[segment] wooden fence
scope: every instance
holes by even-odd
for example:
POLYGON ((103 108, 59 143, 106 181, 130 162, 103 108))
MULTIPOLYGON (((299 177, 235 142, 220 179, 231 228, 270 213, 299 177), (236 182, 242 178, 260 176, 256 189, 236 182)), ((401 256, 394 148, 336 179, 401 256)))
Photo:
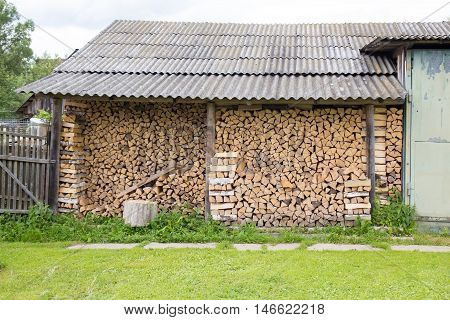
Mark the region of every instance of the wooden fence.
POLYGON ((44 136, 34 135, 14 127, 0 125, 0 213, 4 212, 19 213, 26 213, 30 206, 38 202, 47 203, 49 199, 50 171, 50 164, 55 161, 49 160, 49 135, 44 136))

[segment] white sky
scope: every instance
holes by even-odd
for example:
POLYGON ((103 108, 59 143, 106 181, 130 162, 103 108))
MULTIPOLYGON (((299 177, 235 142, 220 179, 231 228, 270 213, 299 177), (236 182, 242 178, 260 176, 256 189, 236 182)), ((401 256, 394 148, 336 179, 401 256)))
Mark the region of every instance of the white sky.
POLYGON ((424 21, 442 21, 450 19, 450 3, 445 0, 362 0, 237 0, 54 0, 8 0, 15 5, 21 14, 32 20, 43 29, 70 47, 65 46, 38 28, 34 31, 32 47, 36 55, 40 55, 45 52, 67 56, 74 49, 81 47, 115 19, 130 19, 176 21, 209 21, 213 22, 306 23, 331 22, 391 22, 420 21, 437 9, 447 3, 445 7, 424 21))

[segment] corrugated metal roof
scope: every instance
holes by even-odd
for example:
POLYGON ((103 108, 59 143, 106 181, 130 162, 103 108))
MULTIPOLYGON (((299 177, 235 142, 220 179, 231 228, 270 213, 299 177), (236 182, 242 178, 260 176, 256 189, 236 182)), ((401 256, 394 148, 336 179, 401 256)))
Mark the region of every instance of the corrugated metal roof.
POLYGON ((279 75, 270 76, 260 75, 180 75, 158 74, 117 74, 95 73, 55 73, 37 82, 27 86, 27 91, 35 92, 39 91, 45 94, 55 94, 89 96, 128 97, 162 97, 202 99, 325 99, 375 99, 379 98, 396 100, 404 98, 405 90, 394 76, 372 76, 364 75, 360 76, 318 75, 297 76, 279 75))
POLYGON ((292 58, 248 58, 224 59, 156 58, 112 58, 108 57, 100 58, 96 57, 90 58, 78 57, 74 59, 70 59, 55 70, 61 72, 95 72, 118 73, 143 73, 147 74, 154 73, 177 74, 231 74, 242 74, 265 75, 275 74, 284 75, 317 74, 392 74, 396 71, 390 59, 382 56, 365 56, 354 59, 336 59, 292 58))
POLYGON ((387 56, 361 53, 360 49, 379 38, 400 39, 407 37, 416 39, 435 37, 444 38, 450 36, 450 26, 448 22, 432 23, 302 24, 259 24, 128 21, 120 20, 113 23, 58 67, 53 75, 22 88, 26 92, 60 93, 76 95, 91 95, 156 97, 229 98, 285 99, 292 98, 298 99, 321 98, 339 99, 358 98, 404 98, 404 90, 395 78, 395 67, 387 56))

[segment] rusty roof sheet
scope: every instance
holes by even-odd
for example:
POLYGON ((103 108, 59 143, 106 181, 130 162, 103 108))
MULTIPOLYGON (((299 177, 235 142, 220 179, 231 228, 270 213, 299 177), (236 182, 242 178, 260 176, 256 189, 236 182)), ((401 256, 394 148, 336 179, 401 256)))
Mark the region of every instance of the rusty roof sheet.
POLYGON ((233 98, 296 99, 403 98, 404 90, 395 78, 395 67, 387 56, 361 52, 360 49, 379 38, 398 39, 446 38, 450 33, 449 22, 431 23, 360 23, 338 24, 257 24, 138 21, 119 20, 114 22, 78 51, 57 67, 51 76, 21 88, 25 92, 60 93, 76 95, 99 95, 133 97, 171 97, 233 98))

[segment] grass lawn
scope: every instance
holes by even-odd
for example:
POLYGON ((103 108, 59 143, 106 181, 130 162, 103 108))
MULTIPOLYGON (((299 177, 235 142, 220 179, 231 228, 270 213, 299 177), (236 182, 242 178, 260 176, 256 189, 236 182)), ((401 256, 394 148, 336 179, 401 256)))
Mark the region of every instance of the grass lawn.
POLYGON ((0 243, 0 299, 450 299, 450 254, 442 253, 396 252, 391 251, 373 252, 311 252, 304 249, 280 252, 240 252, 230 249, 200 250, 146 250, 142 248, 127 250, 86 250, 74 251, 65 249, 66 243, 0 243))

